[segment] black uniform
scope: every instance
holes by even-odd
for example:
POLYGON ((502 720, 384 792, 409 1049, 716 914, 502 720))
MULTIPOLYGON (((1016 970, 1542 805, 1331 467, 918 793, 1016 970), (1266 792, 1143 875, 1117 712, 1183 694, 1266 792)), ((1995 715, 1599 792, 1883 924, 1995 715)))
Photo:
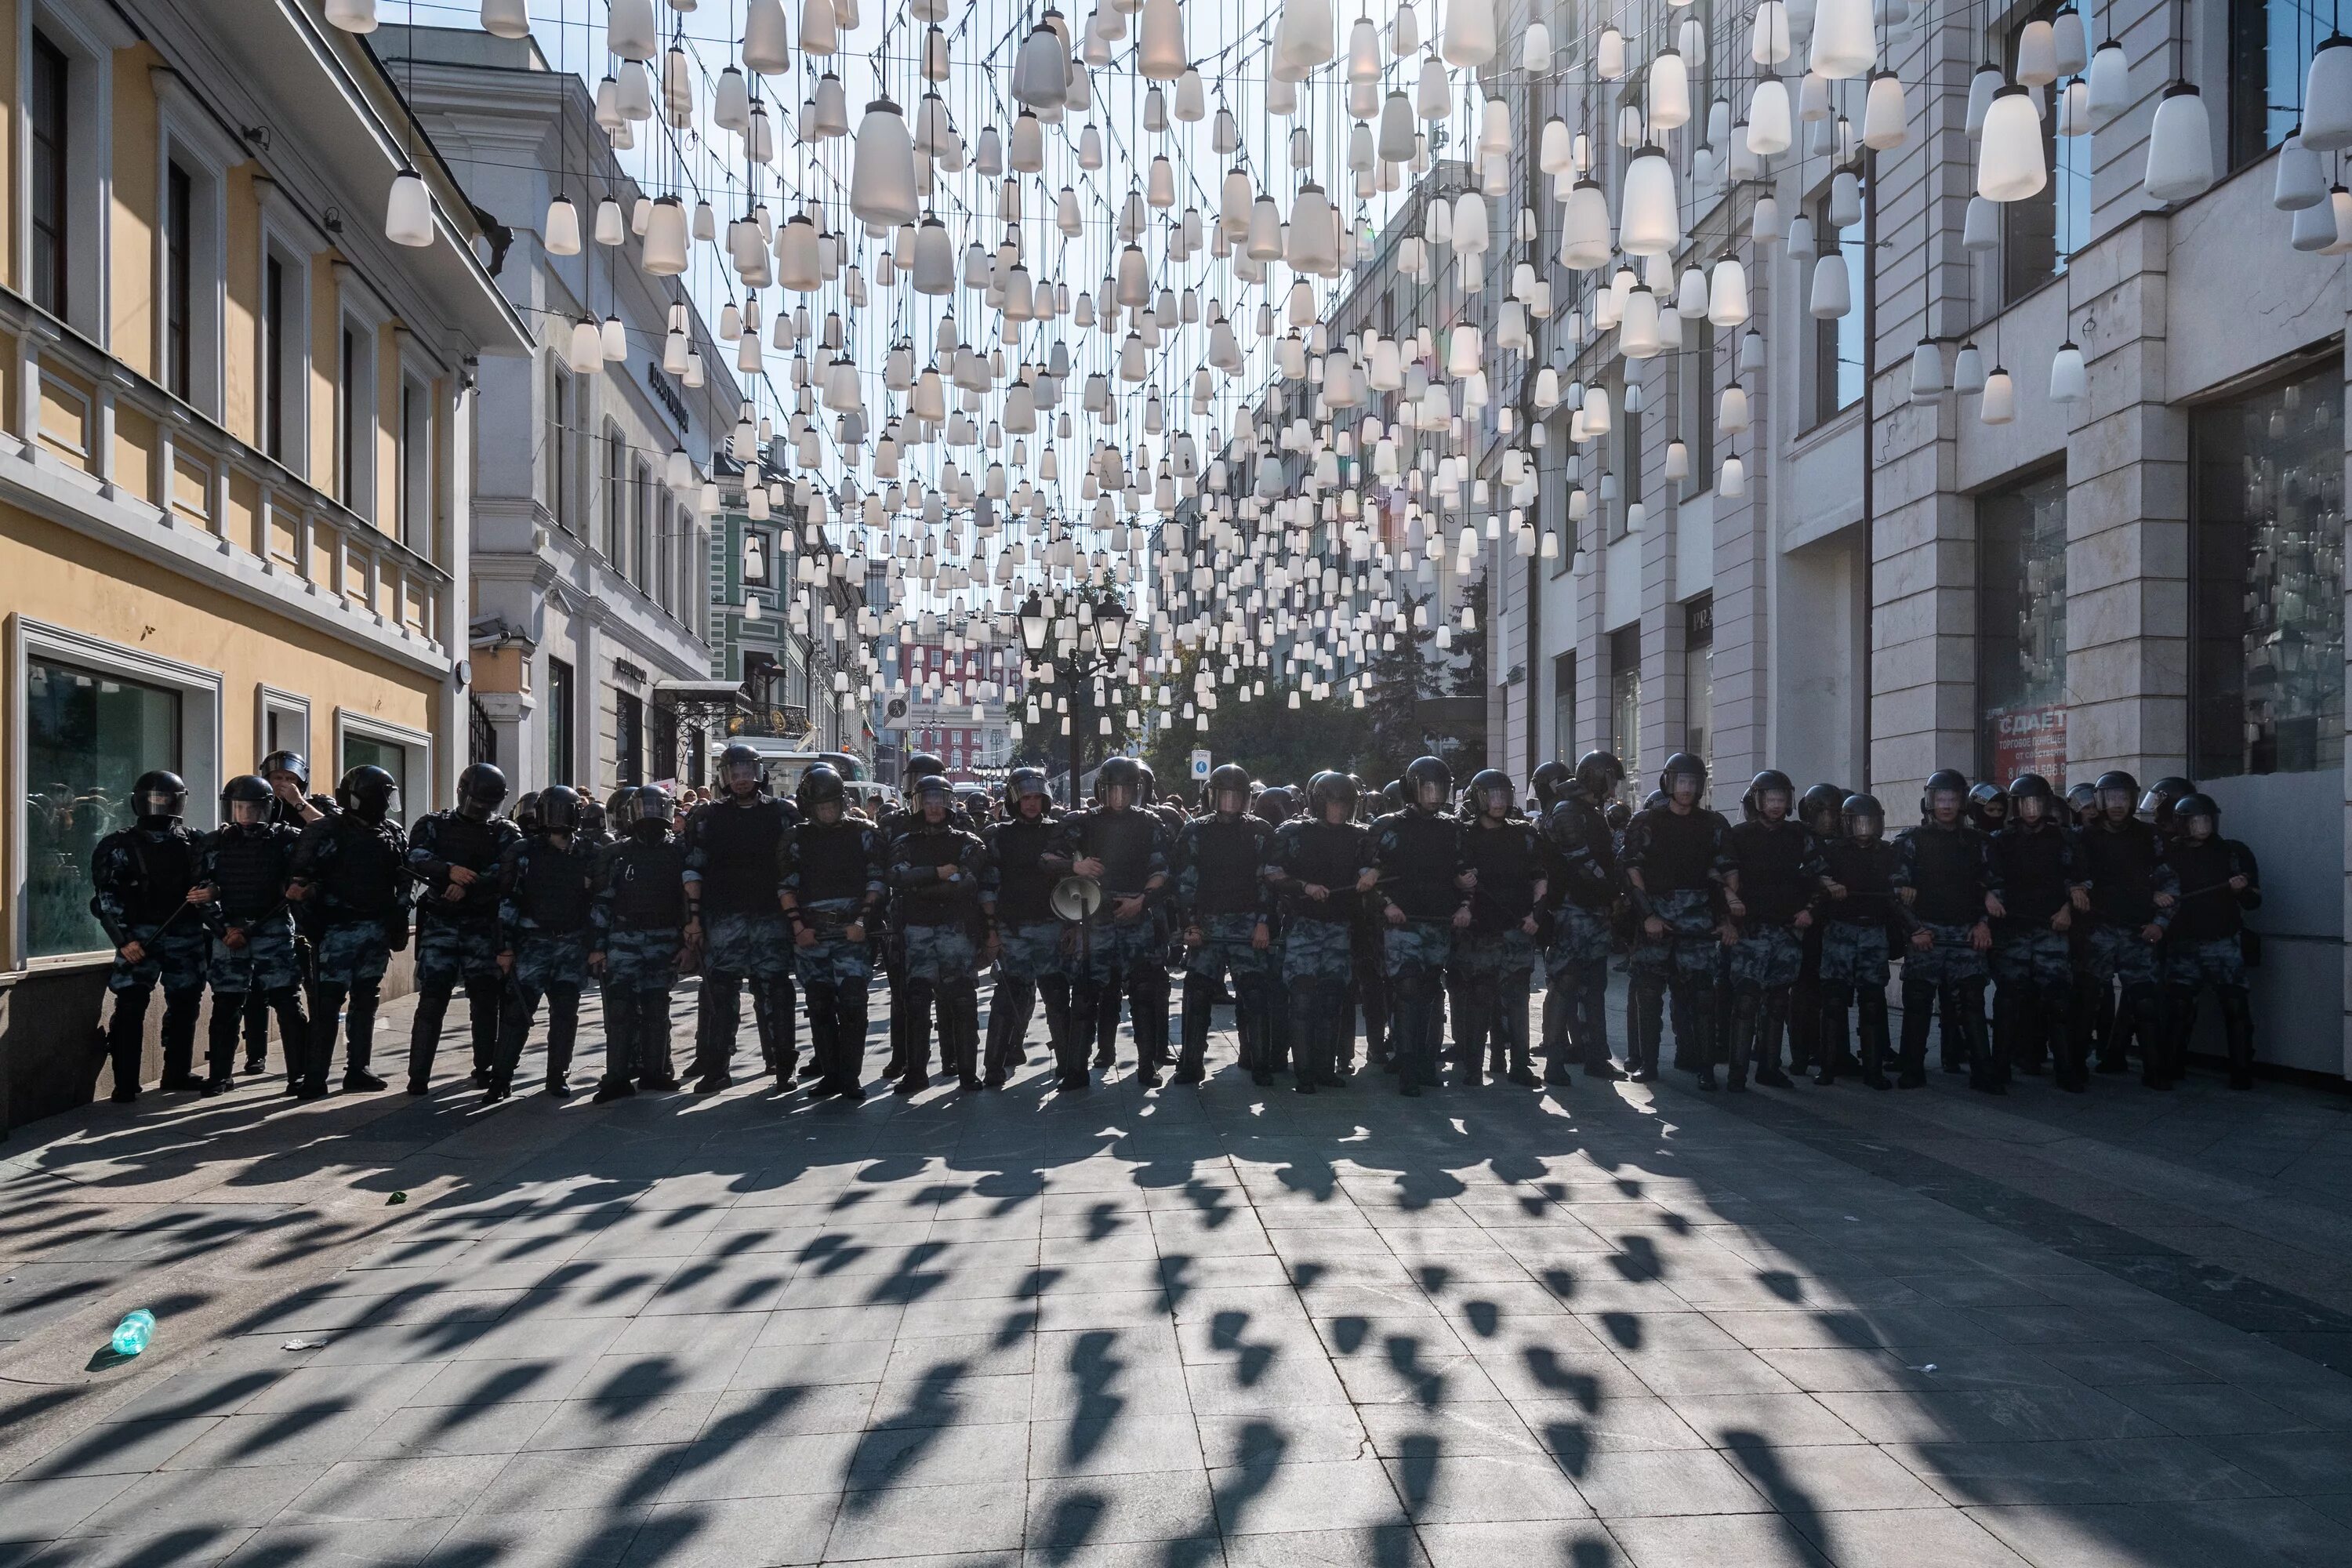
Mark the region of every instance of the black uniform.
POLYGON ((1120 994, 1125 994, 1139 1058, 1139 1076, 1147 1085, 1156 1081, 1166 1057, 1169 986, 1160 907, 1167 893, 1169 845, 1161 820, 1145 806, 1129 806, 1122 809, 1091 808, 1064 816, 1054 857, 1061 870, 1080 859, 1097 858, 1103 863, 1101 908, 1083 930, 1073 993, 1074 1050, 1083 1050, 1087 1038, 1095 1040, 1094 1066, 1106 1068, 1113 1062, 1120 994), (1138 896, 1145 901, 1141 912, 1129 921, 1118 921, 1115 913, 1118 901, 1138 896))
POLYGON ((748 982, 763 1062, 781 1082, 789 1082, 797 1058, 797 1031, 790 942, 778 901, 777 869, 783 837, 800 816, 793 804, 761 794, 744 805, 730 797, 696 806, 682 833, 689 880, 699 883, 698 910, 701 924, 703 976, 698 1003, 696 1074, 698 1089, 716 1089, 729 1083, 739 1024, 741 987, 748 982))
POLYGON ((1726 837, 1743 913, 1737 921, 1741 938, 1731 952, 1732 1003, 1727 1044, 1730 1083, 1737 1086, 1745 1080, 1752 1060, 1758 1081, 1778 1087, 1790 1081, 1781 1066, 1781 1038, 1790 1014, 1793 989, 1802 967, 1802 942, 1796 921, 1801 913, 1811 925, 1810 907, 1826 869, 1818 840, 1808 827, 1789 817, 1777 822, 1760 817, 1731 826, 1726 837))
POLYGON ((1056 961, 1062 934, 1051 906, 1051 894, 1059 876, 1045 861, 1061 830, 1057 817, 1049 808, 1033 822, 1016 814, 990 825, 982 834, 992 877, 993 933, 1001 943, 987 1034, 987 1073, 992 1079, 1020 1065, 1024 1058, 1027 1029, 1039 996, 1043 995, 1050 1047, 1058 1061, 1070 1034, 1071 982, 1066 964, 1056 961), (1024 942, 1035 949, 1050 942, 1055 954, 1015 949, 1024 942))
POLYGON ((1992 1043, 1995 1057, 2018 1070, 2038 1074, 2047 1055, 2061 1088, 2080 1089, 2084 1081, 2085 1038, 2073 1026, 2074 980, 2071 960, 2072 890, 2079 881, 2075 830, 2047 816, 2033 824, 2015 814, 1988 839, 1991 891, 2004 911, 1993 923, 1994 1005, 1992 1043), (2063 910, 2069 930, 2053 927, 2063 910))
POLYGON ((1452 916, 1468 901, 1457 880, 1467 868, 1462 841, 1465 825, 1456 816, 1423 807, 1410 807, 1381 817, 1372 826, 1383 905, 1405 917, 1402 925, 1391 921, 1384 936, 1390 989, 1391 1043, 1391 1068, 1400 1076, 1400 1091, 1436 1085, 1444 1001, 1444 978, 1455 947, 1452 916))
POLYGON ((1536 825, 1516 817, 1497 821, 1484 815, 1470 819, 1462 831, 1463 857, 1477 879, 1470 894, 1471 923, 1456 946, 1465 977, 1454 1036, 1463 1054, 1460 1068, 1465 1083, 1481 1082, 1481 1056, 1492 1053, 1487 1070, 1528 1087, 1537 1082, 1531 1064, 1528 1015, 1533 967, 1538 956, 1538 936, 1525 926, 1537 913, 1539 890, 1547 892, 1548 855, 1543 836, 1536 825))
MULTIPOLYGON (((260 1072, 266 1065, 270 1008, 262 991, 248 992, 242 1013, 247 1072, 260 1072)), ((315 912, 298 905, 293 911, 296 952, 307 982, 313 975, 320 930, 315 912)), ((274 794, 268 805, 268 821, 300 834, 311 826, 299 810, 274 794)), ((307 804, 329 820, 340 810, 330 796, 314 793, 304 796, 307 804)), ((289 1051, 286 1072, 290 1085, 300 1074, 301 1066, 289 1051)), ((315 1023, 320 1007, 314 994, 310 1017, 315 1023)))
POLYGON ((1932 1014, 1940 1012, 1948 1044, 1944 1069, 1955 1073, 1961 1065, 1948 1047, 1955 1032, 1974 1087, 1997 1091, 2006 1086, 2007 1064, 1994 1058, 1983 1005, 1989 972, 1987 958, 1972 945, 1976 930, 1989 922, 1984 899, 1992 885, 1985 836, 1963 818, 1948 826, 1930 820, 1905 832, 1896 841, 1895 886, 1910 894, 1909 910, 1915 928, 1904 955, 1902 991, 1905 1022, 1901 1039, 1899 1088, 1924 1085, 1927 1026, 1932 1014), (1919 946, 1919 931, 1927 932, 1929 946, 1919 946))
POLYGON ((558 1093, 565 1088, 576 1038, 580 1000, 588 978, 587 956, 593 947, 592 902, 596 886, 597 847, 568 836, 559 838, 541 833, 509 848, 500 865, 500 952, 514 959, 508 975, 494 1086, 501 1089, 510 1083, 543 994, 549 1008, 547 1088, 558 1093))
POLYGON ((803 816, 782 840, 779 886, 794 905, 787 915, 810 1022, 814 1093, 861 1095, 872 955, 885 890, 887 847, 879 829, 868 821, 844 814, 829 824, 813 814, 803 816), (866 942, 852 942, 844 934, 853 926, 862 927, 866 942))
POLYGON ((310 889, 300 906, 313 936, 310 1032, 303 1075, 312 1087, 322 1089, 331 1068, 335 1037, 346 998, 349 1009, 346 1088, 380 1089, 383 1084, 371 1073, 373 1032, 382 980, 392 952, 407 945, 411 879, 406 867, 407 843, 397 824, 385 819, 372 823, 355 813, 336 812, 303 829, 294 855, 293 877, 310 889))
POLYGON ((899 910, 905 931, 902 991, 909 1010, 901 1092, 912 1092, 929 1084, 930 1038, 928 1022, 936 1010, 942 1065, 951 1067, 965 1090, 980 1089, 977 962, 983 921, 981 908, 986 849, 976 836, 957 826, 951 813, 936 825, 922 819, 891 844, 887 882, 900 897, 899 910))
POLYGON ((1269 927, 1275 900, 1263 874, 1272 857, 1276 829, 1264 819, 1246 813, 1212 814, 1186 822, 1176 840, 1174 925, 1180 932, 1198 929, 1202 944, 1187 952, 1182 999, 1182 1038, 1175 1081, 1191 1084, 1202 1081, 1220 968, 1229 974, 1234 1001, 1236 1034, 1242 1059, 1251 1062, 1267 1049, 1274 987, 1272 948, 1255 949, 1253 935, 1261 925, 1269 927))
MULTIPOLYGON (((1365 872, 1377 868, 1370 829, 1354 823, 1331 824, 1318 815, 1288 820, 1276 831, 1266 870, 1270 887, 1278 894, 1285 931, 1282 958, 1290 1016, 1289 1035, 1296 1082, 1302 1087, 1339 1082, 1352 1064, 1352 1024, 1345 1003, 1355 968, 1354 939, 1369 900, 1356 889, 1365 872), (1325 889, 1327 897, 1318 900, 1305 892, 1309 886, 1325 889)), ((1244 1063, 1259 1084, 1269 1083, 1281 1063, 1275 1042, 1267 1038, 1259 1056, 1244 1063)))
POLYGON ((1587 800, 1571 798, 1557 802, 1546 818, 1547 897, 1552 929, 1546 963, 1548 979, 1543 1020, 1547 1082, 1566 1083, 1570 1053, 1580 1058, 1590 1077, 1612 1073, 1606 1010, 1611 921, 1623 888, 1616 859, 1614 837, 1601 811, 1587 800))
POLYGON ((671 998, 687 911, 683 881, 686 852, 666 830, 655 837, 631 832, 599 851, 595 900, 591 911, 598 949, 604 955, 601 982, 607 1044, 606 1087, 631 1081, 649 1089, 676 1087, 671 1048, 671 998))
POLYGON ((2145 941, 2146 926, 2168 927, 2172 912, 2155 902, 2158 892, 2169 893, 2180 885, 2167 860, 2167 841, 2156 826, 2134 817, 2116 822, 2102 817, 2081 831, 2076 841, 2091 905, 2082 994, 2077 994, 2078 1021, 2113 1018, 2100 1032, 2098 1068, 2105 1073, 2127 1072, 2126 1035, 2136 1034, 2142 1047, 2144 1081, 2153 1084, 2170 1081, 2163 1069, 2163 951, 2145 941))
POLYGON ((428 1086, 450 996, 461 983, 467 998, 474 1077, 477 1086, 487 1086, 496 1058, 504 983, 497 963, 499 863, 507 848, 520 841, 520 831, 512 821, 494 816, 476 820, 452 808, 423 816, 409 832, 408 868, 420 886, 416 931, 418 1001, 413 1022, 408 1072, 409 1091, 422 1094, 428 1086), (452 872, 464 869, 475 879, 461 887, 452 872))
POLYGON ((203 921, 185 898, 194 886, 202 837, 173 817, 144 817, 100 840, 92 851, 93 895, 90 910, 117 950, 137 941, 145 952, 138 965, 118 957, 109 984, 114 999, 105 1037, 118 1100, 135 1097, 140 1076, 144 1017, 159 981, 164 991, 162 1089, 177 1090, 197 1088, 193 1073, 194 1032, 204 996, 208 944, 203 921))
POLYGON ((1885 989, 1889 978, 1888 955, 1910 928, 1910 921, 1895 886, 1895 846, 1882 838, 1839 837, 1825 844, 1824 859, 1828 879, 1844 891, 1843 898, 1822 895, 1815 907, 1823 927, 1819 978, 1822 1017, 1814 1082, 1828 1086, 1854 1059, 1848 1045, 1848 1009, 1855 1010, 1863 1080, 1873 1089, 1892 1088, 1883 1072, 1891 1047, 1885 989))
POLYGON ((2167 937, 2168 1033, 2164 1070, 2176 1079, 2183 1073, 2200 990, 2210 984, 2219 1000, 2232 1088, 2251 1088, 2253 1057, 2253 1025, 2247 981, 2243 912, 2261 906, 2260 871, 2254 854, 2243 843, 2214 836, 2200 840, 2184 831, 2168 842, 2166 858, 2178 881, 2178 897, 2167 937), (2247 879, 2243 889, 2228 886, 2235 876, 2247 879))
POLYGON ((287 893, 299 833, 282 823, 223 826, 205 837, 198 856, 197 880, 213 886, 215 897, 200 910, 215 938, 215 952, 210 977, 215 1001, 208 1029, 210 1072, 215 1083, 226 1082, 235 1065, 239 1022, 251 994, 259 994, 277 1016, 289 1068, 288 1088, 300 1087, 294 1068, 306 1058, 308 1032, 300 997, 301 970, 287 893))
POLYGON ((1634 1035, 1627 1051, 1635 1077, 1654 1079, 1663 1037, 1665 998, 1670 991, 1675 998, 1676 1060, 1709 1075, 1716 1035, 1716 986, 1721 969, 1722 874, 1728 865, 1726 822, 1719 814, 1696 806, 1680 814, 1664 804, 1638 812, 1627 827, 1621 864, 1639 879, 1628 879, 1640 933, 1630 962, 1629 1010, 1634 1035), (1645 927, 1651 918, 1662 921, 1664 933, 1653 938, 1645 927))

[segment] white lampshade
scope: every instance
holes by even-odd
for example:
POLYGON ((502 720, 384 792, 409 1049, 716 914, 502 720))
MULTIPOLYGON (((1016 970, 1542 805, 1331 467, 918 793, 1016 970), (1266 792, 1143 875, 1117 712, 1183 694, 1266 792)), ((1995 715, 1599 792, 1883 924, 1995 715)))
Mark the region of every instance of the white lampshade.
POLYGON ((2274 185, 2273 206, 2282 211, 2298 211, 2326 205, 2327 186, 2324 166, 2319 154, 2305 145, 2299 136, 2290 136, 2279 151, 2274 185))
POLYGON ((1748 430, 1751 421, 1750 402, 1744 387, 1736 382, 1726 386, 1718 396, 1717 426, 1727 435, 1736 435, 1748 430))
POLYGON ((1727 500, 1737 500, 1744 497, 1746 489, 1746 468, 1741 459, 1736 455, 1726 456, 1721 465, 1717 488, 1717 495, 1727 500))
POLYGON ((2337 239, 2335 212, 2323 191, 2323 201, 2292 212, 2290 243, 2292 249, 2307 254, 2327 254, 2337 239))
POLYGON ((1598 183, 1589 178, 1579 181, 1571 190, 1563 213, 1559 258, 1563 265, 1578 270, 1594 270, 1607 264, 1611 252, 1610 216, 1605 195, 1598 183))
POLYGON ((1911 367, 1910 398, 1914 403, 1931 402, 1946 391, 1942 347, 1935 340, 1923 338, 1915 348, 1911 367))
POLYGON ((2070 4, 2058 13, 2053 23, 2053 50, 2055 71, 2062 77, 2077 75, 2087 68, 2089 55, 2085 25, 2079 10, 2070 4))
POLYGON ((1785 84, 1776 78, 1767 78, 1757 84, 1750 99, 1747 134, 1748 148, 1759 158, 1769 158, 1788 151, 1793 141, 1791 109, 1785 84))
POLYGON ((1496 52, 1496 29, 1495 0, 1447 0, 1439 54, 1448 64, 1460 68, 1477 68, 1491 62, 1496 52))
POLYGON ((2005 369, 1996 368, 1986 379, 1982 390, 1979 407, 1979 416, 1982 423, 1992 426, 2005 425, 2014 419, 2014 389, 2012 378, 2005 369))
POLYGON ((1621 194, 1619 247, 1631 256, 1669 255, 1682 238, 1673 167, 1664 152, 1653 144, 1643 147, 1626 164, 1621 194))
POLYGON ((2062 344, 2053 356, 2050 373, 2050 398, 2054 403, 2070 404, 2080 400, 2087 395, 2087 373, 2084 355, 2078 345, 2070 341, 2062 344))
POLYGON ((1810 59, 1812 75, 1835 81, 1862 75, 1875 62, 1876 51, 1872 0, 1819 0, 1814 15, 1810 59))
POLYGON ((647 274, 658 277, 682 275, 688 268, 687 217, 683 204, 674 195, 663 195, 654 203, 644 240, 642 265, 647 274))
MULTIPOLYGON (((2127 58, 2121 44, 2112 37, 2099 46, 2093 55, 2088 74, 2089 110, 2093 132, 2104 129, 2127 105, 2129 94, 2127 58)), ((2306 114, 2306 135, 2309 121, 2306 114)))
POLYGON ((625 60, 646 61, 653 58, 659 47, 652 0, 609 0, 606 45, 608 51, 625 60))
POLYGON ((577 208, 567 196, 558 195, 550 203, 542 230, 542 245, 550 255, 571 256, 579 254, 582 247, 582 236, 577 208))
POLYGON ((343 31, 357 34, 372 33, 379 26, 374 0, 326 0, 324 14, 329 23, 343 31))
POLYGON ((431 198, 419 174, 412 169, 403 169, 393 181, 388 195, 385 224, 386 237, 396 243, 412 247, 425 247, 433 245, 435 235, 431 198))
POLYGON ((1652 58, 1647 70, 1645 99, 1648 126, 1652 133, 1677 129, 1689 121, 1691 115, 1688 72, 1681 55, 1675 49, 1665 48, 1652 58))
POLYGON ((481 24, 485 30, 498 37, 511 39, 528 37, 530 26, 526 0, 482 0, 480 11, 481 24))
POLYGON ((572 325, 565 348, 565 357, 568 367, 576 374, 591 374, 601 369, 604 360, 602 334, 599 323, 592 318, 583 318, 572 325))
POLYGON ((1147 80, 1171 81, 1181 78, 1188 65, 1183 19, 1179 0, 1144 0, 1139 17, 1137 69, 1147 80))
POLYGON ((1736 257, 1726 255, 1716 263, 1709 279, 1706 315, 1711 324, 1719 329, 1728 330, 1742 325, 1749 318, 1750 309, 1748 282, 1744 266, 1736 257))
POLYGON ((885 97, 868 103, 856 137, 848 201, 852 215, 866 224, 891 226, 914 224, 919 215, 918 184, 910 131, 898 105, 885 97))
POLYGON ((1818 321, 1842 318, 1850 312, 1852 306, 1851 280, 1843 251, 1832 247, 1818 258, 1813 267, 1808 312, 1818 321))
POLYGON ((1519 68, 1531 75, 1543 75, 1550 70, 1553 54, 1552 39, 1548 25, 1539 20, 1531 20, 1526 24, 1521 33, 1519 68))
POLYGON ((1784 0, 1758 0, 1751 23, 1749 58, 1758 66, 1780 65, 1790 58, 1791 46, 1789 14, 1784 0))
POLYGON ((837 51, 840 27, 839 11, 833 0, 803 0, 799 33, 802 50, 804 55, 828 56, 837 51))
POLYGON ((1974 342, 1964 342, 1954 359, 1950 390, 1961 395, 1974 395, 1982 391, 1986 379, 1981 353, 1974 342))
POLYGON ((1881 72, 1871 79, 1865 101, 1862 139, 1864 145, 1879 152, 1891 151, 1902 145, 1907 136, 1907 108, 1905 92, 1899 78, 1891 72, 1881 72))
POLYGON ((745 68, 764 75, 782 75, 790 66, 786 22, 781 0, 749 0, 744 20, 741 58, 745 68))
POLYGON ((2166 205, 2186 201, 2202 194, 2214 184, 2215 173, 2210 121, 2206 105, 2195 85, 2177 81, 2168 88, 2158 106, 2150 130, 2144 188, 2150 200, 2166 205))
POLYGON ((1988 110, 1979 144, 1977 184, 1979 194, 1990 202, 2003 203, 2025 199, 2040 193, 2048 184, 2042 132, 2032 93, 2023 86, 2004 87, 1988 110))
POLYGON ((1347 56, 1347 79, 1352 84, 1376 83, 1380 78, 1382 61, 1379 28, 1368 16, 1360 16, 1350 29, 1347 56))
POLYGON ((2316 152, 2340 151, 2352 146, 2352 38, 2333 34, 2317 47, 2309 64, 2303 103, 2302 143, 2316 152))
POLYGON ((2054 30, 2050 22, 2037 19, 2025 23, 2017 34, 2014 79, 2018 84, 2030 87, 2048 86, 2059 77, 2054 30))
POLYGON ((1068 100, 1068 69, 1061 35, 1045 21, 1040 21, 1024 39, 1016 57, 1012 79, 1012 92, 1016 101, 1030 109, 1060 109, 1068 100))

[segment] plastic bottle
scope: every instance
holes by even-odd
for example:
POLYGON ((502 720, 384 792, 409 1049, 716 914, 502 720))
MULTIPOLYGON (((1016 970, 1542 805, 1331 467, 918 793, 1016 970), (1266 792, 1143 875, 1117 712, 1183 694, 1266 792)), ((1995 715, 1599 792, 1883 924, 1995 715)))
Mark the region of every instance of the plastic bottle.
POLYGON ((111 1349, 115 1353, 126 1356, 137 1356, 148 1346, 155 1326, 155 1319, 150 1310, 142 1307, 126 1314, 114 1330, 110 1341, 111 1349))

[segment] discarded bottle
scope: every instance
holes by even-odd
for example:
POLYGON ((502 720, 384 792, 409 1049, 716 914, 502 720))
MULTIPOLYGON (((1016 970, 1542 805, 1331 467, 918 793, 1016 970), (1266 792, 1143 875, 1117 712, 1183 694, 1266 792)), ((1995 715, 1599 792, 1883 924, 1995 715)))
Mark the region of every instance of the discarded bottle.
POLYGON ((132 1310, 121 1320, 113 1331, 110 1345, 115 1353, 125 1356, 137 1356, 149 1345, 155 1325, 155 1319, 149 1310, 142 1308, 132 1310))

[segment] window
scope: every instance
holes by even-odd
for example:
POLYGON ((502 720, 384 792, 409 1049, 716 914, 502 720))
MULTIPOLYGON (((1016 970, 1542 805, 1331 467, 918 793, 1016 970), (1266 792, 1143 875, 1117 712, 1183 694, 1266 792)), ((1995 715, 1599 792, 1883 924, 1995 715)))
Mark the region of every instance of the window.
POLYGON ((193 366, 194 300, 194 184, 187 172, 176 162, 166 165, 164 229, 165 268, 165 384, 173 395, 185 402, 191 399, 194 386, 193 366))
POLYGON ((614 563, 633 582, 643 587, 646 582, 645 568, 646 542, 651 524, 650 513, 653 493, 653 483, 650 470, 645 463, 639 462, 635 467, 631 495, 631 538, 623 554, 614 563))
POLYGON ((2335 0, 2230 0, 2229 17, 2228 157, 2231 170, 2255 161, 2283 142, 2299 125, 2308 65, 2317 45, 2334 32, 2335 0))
MULTIPOLYGON (((2061 137, 2056 134, 2055 94, 2060 89, 2033 89, 2042 105, 2041 128, 2043 159, 2051 176, 2043 190, 2032 198, 2000 205, 2003 300, 2011 303, 2066 269, 2071 256, 2089 237, 2091 184, 2090 140, 2088 136, 2061 137)), ((2020 20, 2010 39, 2008 66, 2013 78, 2018 35, 2027 22, 2052 20, 2060 7, 2050 0, 2020 20)))
POLYGON ((2190 666, 2192 773, 2199 778, 2331 770, 2341 767, 2344 738, 2344 436, 2341 370, 2325 364, 2306 375, 2191 413, 2190 666))
POLYGON ((340 332, 337 406, 337 498, 346 508, 362 516, 373 516, 370 430, 373 416, 371 333, 356 322, 346 320, 340 332))
POLYGON ((277 254, 268 254, 264 264, 260 367, 263 380, 262 444, 268 456, 282 463, 288 462, 290 432, 287 390, 299 374, 299 334, 294 327, 288 279, 289 266, 277 254))
MULTIPOLYGON (((1862 224, 1839 232, 1828 222, 1828 202, 1825 196, 1813 212, 1816 239, 1825 254, 1834 234, 1836 248, 1844 259, 1852 303, 1844 315, 1814 321, 1814 424, 1824 423, 1860 400, 1863 389, 1863 314, 1859 305, 1859 293, 1868 263, 1862 224)), ((1801 299, 1810 302, 1811 268, 1809 264, 1801 299)))
POLYGON ((393 820, 405 823, 409 810, 409 748, 398 742, 348 730, 341 738, 340 765, 341 773, 366 764, 380 767, 391 774, 399 789, 398 807, 393 820))
POLYGON ((607 561, 617 567, 624 558, 625 531, 626 447, 618 426, 607 424, 604 442, 604 552, 607 561))
POLYGON ((673 534, 680 514, 675 510, 672 499, 665 487, 661 495, 660 521, 655 539, 653 578, 656 601, 665 610, 672 606, 675 583, 673 564, 674 550, 673 534))
POLYGON ((130 820, 126 804, 133 781, 152 768, 183 769, 182 703, 180 692, 35 655, 27 660, 25 744, 26 882, 25 899, 28 957, 103 951, 110 945, 88 907, 89 864, 97 841, 130 820))
POLYGON ((636 785, 645 782, 645 717, 643 700, 633 693, 615 691, 615 757, 616 784, 622 786, 636 785))
POLYGON ((548 739, 548 783, 568 783, 574 777, 574 682, 572 666, 551 656, 548 662, 546 731, 548 739))
POLYGON ((1979 583, 1976 678, 1980 713, 1977 766, 1981 776, 2003 784, 2026 772, 2040 773, 2063 791, 2065 784, 2067 705, 2066 574, 2067 524, 2065 477, 2063 468, 1981 497, 1977 503, 1979 583))
POLYGON ((1705 594, 1684 604, 1685 627, 1684 651, 1685 739, 1683 749, 1711 766, 1713 684, 1712 680, 1713 607, 1711 594, 1705 594))
POLYGON ((1711 489, 1715 485, 1717 402, 1715 368, 1716 337, 1714 325, 1703 318, 1684 323, 1686 348, 1681 359, 1679 430, 1685 446, 1689 472, 1682 486, 1681 500, 1690 500, 1711 489))
POLYGON ((1636 622, 1610 634, 1611 748, 1623 764, 1628 791, 1641 776, 1640 728, 1642 697, 1640 626, 1636 622))
POLYGON ((548 480, 545 492, 551 514, 557 526, 567 531, 574 531, 570 479, 571 439, 570 426, 572 416, 572 377, 551 359, 548 405, 549 426, 546 446, 548 480))
POLYGON ((1571 761, 1575 755, 1576 683, 1577 672, 1576 654, 1572 650, 1557 655, 1553 661, 1553 743, 1551 753, 1556 760, 1571 761))
POLYGON ((423 551, 430 545, 432 462, 432 403, 427 386, 414 378, 403 377, 401 384, 397 536, 402 542, 423 551))
POLYGON ((68 310, 70 197, 68 131, 70 64, 68 55, 37 28, 31 37, 30 86, 31 181, 31 291, 36 303, 55 316, 65 317, 68 310))

